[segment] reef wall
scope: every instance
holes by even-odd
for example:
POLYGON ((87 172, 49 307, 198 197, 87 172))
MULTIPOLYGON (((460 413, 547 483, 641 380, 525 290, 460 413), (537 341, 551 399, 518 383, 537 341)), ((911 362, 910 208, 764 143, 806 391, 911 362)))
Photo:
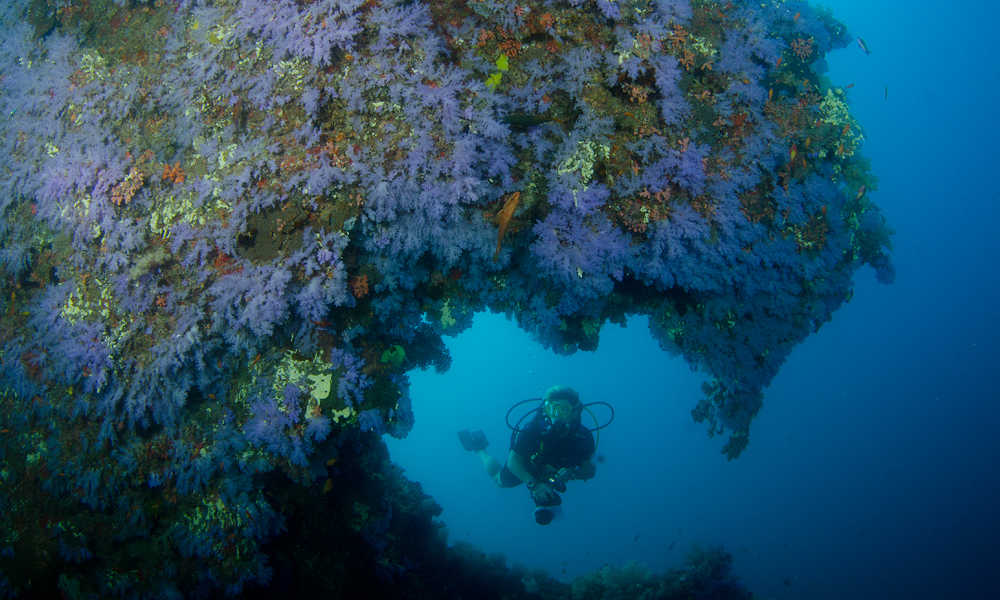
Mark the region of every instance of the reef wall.
MULTIPOLYGON (((179 594, 234 593, 272 580, 267 544, 290 524, 276 496, 294 485, 322 500, 352 491, 336 466, 345 443, 364 433, 404 435, 412 424, 406 372, 414 368, 447 369, 450 361, 440 336, 460 334, 478 310, 503 312, 557 353, 596 349, 602 325, 642 313, 660 345, 713 377, 692 416, 715 433, 731 433, 723 452, 735 459, 745 447, 763 392, 790 351, 852 295, 852 275, 865 263, 890 282, 889 230, 869 195, 877 182, 859 151, 864 131, 848 112, 848 92, 824 78, 824 54, 851 41, 844 24, 804 2, 726 2, 675 0, 518 1, 268 0, 225 1, 21 0, 3 6, 0 57, 0 270, 0 453, 0 563, 8 590, 24 589, 24 574, 71 564, 88 565, 88 580, 67 582, 98 593, 179 594)), ((382 518, 359 504, 376 539, 382 518)))

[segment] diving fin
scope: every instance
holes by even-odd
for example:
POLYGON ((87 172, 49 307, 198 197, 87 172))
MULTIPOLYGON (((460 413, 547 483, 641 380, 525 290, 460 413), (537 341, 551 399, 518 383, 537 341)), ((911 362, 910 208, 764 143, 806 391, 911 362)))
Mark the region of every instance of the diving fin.
POLYGON ((484 449, 490 445, 485 435, 482 430, 471 432, 468 430, 463 430, 457 433, 463 448, 467 451, 476 451, 484 449))
POLYGON ((486 448, 490 445, 483 431, 481 429, 471 433, 473 440, 473 450, 481 450, 486 448))

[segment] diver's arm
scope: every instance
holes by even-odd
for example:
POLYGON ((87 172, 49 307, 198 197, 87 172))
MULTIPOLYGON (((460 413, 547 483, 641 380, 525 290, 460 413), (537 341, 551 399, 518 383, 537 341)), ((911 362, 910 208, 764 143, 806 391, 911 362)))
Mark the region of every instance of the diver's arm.
POLYGON ((522 457, 512 450, 511 449, 507 462, 508 469, 519 479, 523 482, 529 482, 533 477, 526 467, 525 461, 522 457))
POLYGON ((536 480, 527 468, 527 464, 523 457, 511 451, 508 459, 507 466, 513 474, 527 484, 532 497, 537 503, 550 501, 557 496, 551 485, 546 482, 536 480))

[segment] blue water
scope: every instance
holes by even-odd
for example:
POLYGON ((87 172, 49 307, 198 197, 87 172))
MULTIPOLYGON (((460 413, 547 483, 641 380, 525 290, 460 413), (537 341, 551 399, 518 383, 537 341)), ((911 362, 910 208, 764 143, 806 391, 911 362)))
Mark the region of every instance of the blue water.
POLYGON ((766 392, 764 407, 752 425, 750 447, 733 463, 718 452, 727 437, 710 438, 689 416, 707 377, 658 349, 641 319, 603 330, 599 351, 565 358, 548 353, 501 315, 478 315, 472 329, 447 342, 455 361, 448 374, 415 373, 411 390, 417 422, 407 440, 389 440, 392 457, 441 504, 452 541, 464 540, 567 580, 590 570, 635 559, 658 571, 679 562, 690 543, 721 544, 734 555, 734 572, 761 598, 963 598, 1000 598, 1000 361, 1000 264, 998 178, 1000 174, 1000 76, 999 3, 866 2, 841 0, 822 3, 870 45, 868 57, 856 45, 831 53, 829 77, 838 85, 852 84, 853 112, 866 129, 865 152, 882 182, 871 196, 897 231, 892 257, 899 273, 893 286, 878 285, 870 268, 859 272, 853 300, 794 352, 766 392), (572 482, 564 500, 565 519, 543 528, 534 523, 526 489, 500 489, 484 474, 478 458, 461 450, 455 431, 483 428, 497 457, 505 457, 509 435, 503 417, 509 406, 558 382, 578 388, 584 401, 611 401, 617 412, 613 425, 600 433, 598 477, 586 483, 572 482))

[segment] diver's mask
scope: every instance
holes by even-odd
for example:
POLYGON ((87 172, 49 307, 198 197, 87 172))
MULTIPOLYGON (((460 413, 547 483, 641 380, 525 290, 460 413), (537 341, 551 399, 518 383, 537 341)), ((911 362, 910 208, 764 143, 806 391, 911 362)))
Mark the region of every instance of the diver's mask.
POLYGON ((549 402, 544 405, 543 409, 549 423, 545 430, 561 434, 569 430, 574 415, 574 411, 571 404, 563 402, 549 402))

